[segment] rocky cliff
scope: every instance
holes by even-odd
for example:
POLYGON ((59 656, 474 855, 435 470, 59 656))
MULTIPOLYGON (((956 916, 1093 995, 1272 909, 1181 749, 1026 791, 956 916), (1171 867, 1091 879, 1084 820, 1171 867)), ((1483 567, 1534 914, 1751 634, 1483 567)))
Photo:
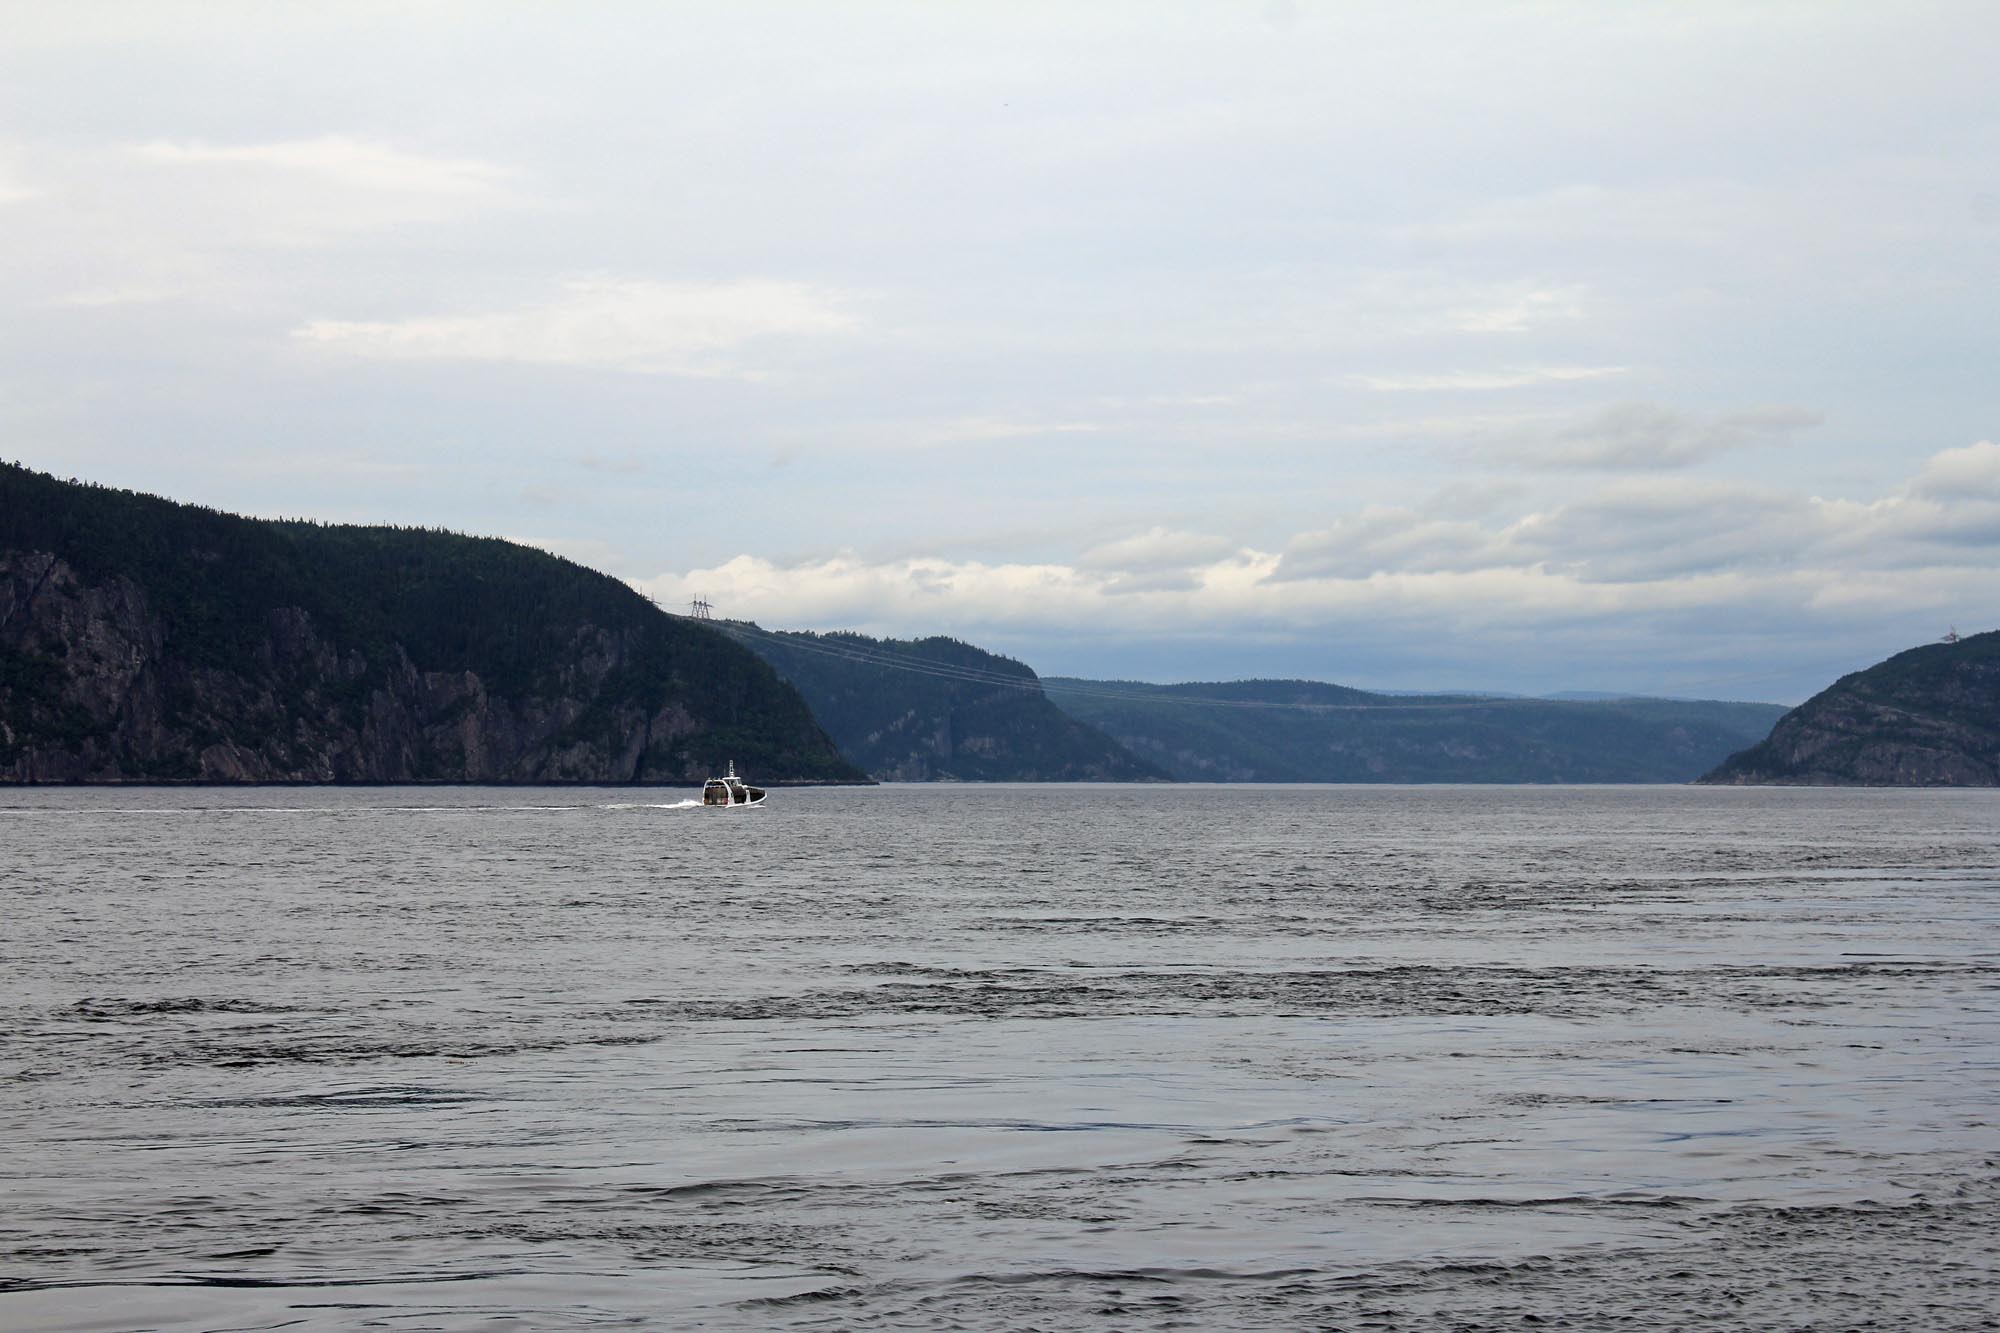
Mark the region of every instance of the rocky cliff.
POLYGON ((845 753, 878 779, 893 781, 1165 781, 1163 770, 1133 755, 1098 730, 1064 714, 1044 696, 1037 674, 1024 664, 943 636, 914 640, 880 640, 861 635, 772 632, 744 622, 722 622, 724 629, 765 659, 803 695, 845 753))
POLYGON ((1700 780, 1704 783, 1742 785, 2000 786, 2000 631, 1912 649, 1842 679, 1779 719, 1767 739, 1732 756, 1700 780))
POLYGON ((762 661, 714 632, 666 616, 619 582, 521 545, 438 532, 263 522, 0 466, 0 781, 689 783, 734 759, 761 781, 860 780, 798 698, 762 661))

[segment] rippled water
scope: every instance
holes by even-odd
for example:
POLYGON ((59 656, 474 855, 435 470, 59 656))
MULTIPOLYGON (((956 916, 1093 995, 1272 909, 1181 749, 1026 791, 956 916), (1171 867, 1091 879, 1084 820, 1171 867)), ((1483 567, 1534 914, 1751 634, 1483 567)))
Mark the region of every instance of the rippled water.
POLYGON ((1512 788, 903 788, 779 791, 757 811, 667 808, 681 793, 487 790, 29 791, 0 796, 0 1328, 1253 1328, 1680 1327, 1987 1327, 1999 1315, 2000 1141, 2000 799, 1994 793, 1512 788))

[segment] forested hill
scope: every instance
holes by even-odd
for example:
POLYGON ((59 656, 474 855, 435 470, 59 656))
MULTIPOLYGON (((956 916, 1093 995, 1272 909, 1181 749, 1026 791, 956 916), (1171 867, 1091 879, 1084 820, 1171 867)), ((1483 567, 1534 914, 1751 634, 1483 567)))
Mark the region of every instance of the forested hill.
POLYGON ((1848 675, 1784 716, 1763 741, 1730 757, 1702 780, 1712 784, 1757 785, 2000 786, 2000 631, 1909 649, 1865 670, 1848 675))
POLYGON ((623 583, 530 547, 436 531, 255 520, 0 464, 0 781, 695 782, 731 759, 758 781, 859 780, 797 694, 757 657, 717 633, 667 616, 623 583))
POLYGON ((1256 680, 1171 686, 1051 677, 1046 683, 1051 698, 1075 718, 1090 723, 1181 780, 1292 782, 1688 782, 1729 753, 1767 730, 1785 710, 1773 704, 1633 698, 1583 701, 1444 696, 1390 696, 1310 681, 1256 680))
POLYGON ((744 622, 717 622, 768 661, 801 692, 845 754, 879 779, 899 781, 1164 781, 1161 769, 1131 754, 1101 732, 1066 715, 1045 697, 1036 674, 1024 664, 946 637, 883 641, 857 634, 772 632, 744 622))

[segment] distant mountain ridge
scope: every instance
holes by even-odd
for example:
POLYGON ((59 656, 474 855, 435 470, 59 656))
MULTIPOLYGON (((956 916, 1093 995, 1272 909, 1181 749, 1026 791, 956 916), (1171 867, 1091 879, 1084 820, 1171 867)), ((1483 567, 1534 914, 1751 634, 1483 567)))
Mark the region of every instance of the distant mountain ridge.
MULTIPOLYGON (((1320 682, 1259 680, 1171 686, 1039 677, 1025 664, 943 636, 912 640, 768 631, 747 622, 698 623, 664 614, 625 584, 530 547, 436 531, 255 520, 0 464, 0 782, 692 782, 733 759, 760 781, 1074 781, 1599 782, 1688 780, 1764 734, 1785 711, 1774 705, 1626 698, 1578 702, 1467 694, 1393 695, 1320 682)), ((1986 781, 1964 765, 1935 780, 1986 781)))
POLYGON ((1764 733, 1786 710, 1773 704, 1631 698, 1591 701, 1440 695, 1396 696, 1311 681, 1267 679, 1168 686, 1051 676, 1046 685, 1056 704, 1182 780, 1236 782, 1685 782, 1703 773, 1731 750, 1764 733))
POLYGON ((528 546, 441 532, 256 520, 0 464, 0 782, 695 782, 733 758, 760 781, 865 780, 814 721, 805 702, 758 658, 717 634, 666 615, 625 584, 528 546))
POLYGON ((1862 671, 1847 675, 1781 718, 1765 739, 1720 763, 1700 781, 1720 785, 1897 786, 2000 786, 2000 630, 1910 649, 1862 671))
POLYGON ((747 622, 716 622, 798 689, 846 756, 877 779, 888 781, 1165 781, 1167 773, 1049 702, 1034 671, 1025 664, 940 635, 916 640, 877 639, 858 634, 771 631, 747 622))

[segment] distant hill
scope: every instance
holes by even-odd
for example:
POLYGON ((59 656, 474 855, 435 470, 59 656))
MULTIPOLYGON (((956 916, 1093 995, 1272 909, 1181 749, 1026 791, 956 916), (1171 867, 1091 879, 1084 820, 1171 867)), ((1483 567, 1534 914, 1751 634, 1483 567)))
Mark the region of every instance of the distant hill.
POLYGON ((1721 756, 1766 731, 1785 710, 1772 704, 1630 698, 1579 702, 1483 696, 1394 696, 1316 682, 1260 680, 1170 686, 1051 677, 1046 683, 1050 698, 1073 717, 1095 725, 1134 753, 1158 764, 1178 779, 1232 782, 1686 782, 1713 766, 1721 756))
POLYGON ((717 622, 800 691, 845 754, 875 778, 894 781, 1160 781, 1168 777, 1159 767, 1133 755, 1093 727, 1066 714, 1045 698, 1036 674, 1024 664, 943 636, 912 640, 880 640, 857 634, 773 632, 745 622, 717 622))
POLYGON ((758 781, 860 780, 793 690, 759 659, 718 633, 665 615, 625 584, 530 547, 433 531, 255 520, 0 464, 0 781, 545 782, 687 783, 734 759, 758 781))
POLYGON ((1706 783, 1740 785, 2000 786, 2000 632, 1990 632, 1904 651, 1872 667, 1844 677, 1779 720, 1765 740, 1731 756, 1700 780, 1706 783))

